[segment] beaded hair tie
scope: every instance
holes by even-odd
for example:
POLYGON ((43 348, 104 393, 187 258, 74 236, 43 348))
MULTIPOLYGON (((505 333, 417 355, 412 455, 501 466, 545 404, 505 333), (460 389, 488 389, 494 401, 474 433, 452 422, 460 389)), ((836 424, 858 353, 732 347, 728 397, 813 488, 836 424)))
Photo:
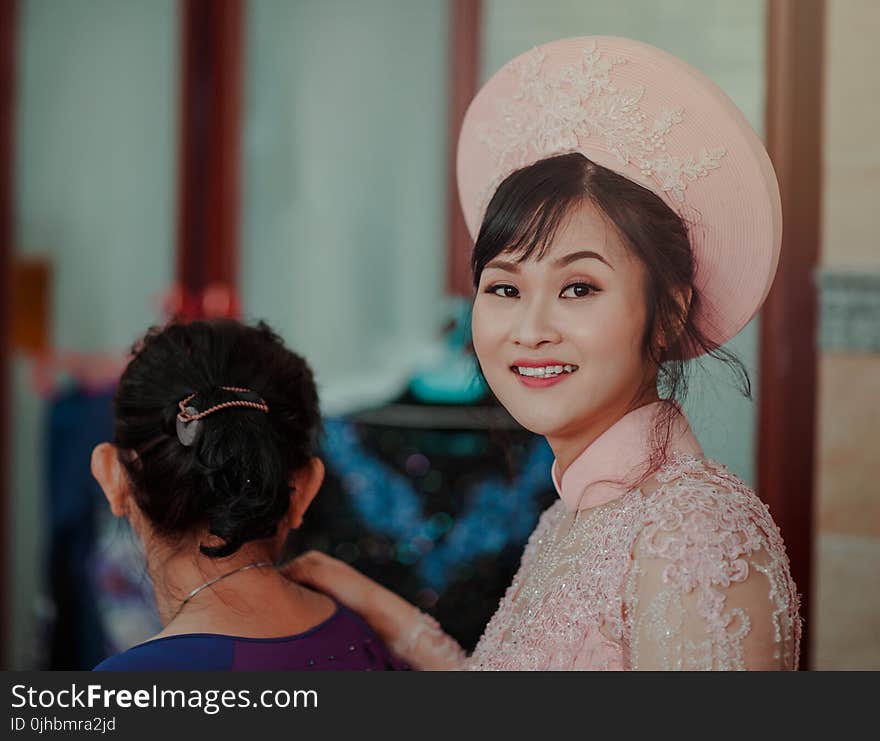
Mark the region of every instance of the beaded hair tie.
MULTIPOLYGON (((200 420, 209 415, 222 409, 236 406, 252 408, 268 413, 270 408, 260 396, 258 402, 245 400, 233 400, 220 403, 200 412, 195 407, 186 405, 198 394, 193 393, 178 403, 180 411, 177 416, 176 431, 181 444, 188 447, 193 445, 197 436, 200 426, 200 420)), ((240 393, 254 393, 251 389, 228 386, 220 386, 222 390, 240 393)))

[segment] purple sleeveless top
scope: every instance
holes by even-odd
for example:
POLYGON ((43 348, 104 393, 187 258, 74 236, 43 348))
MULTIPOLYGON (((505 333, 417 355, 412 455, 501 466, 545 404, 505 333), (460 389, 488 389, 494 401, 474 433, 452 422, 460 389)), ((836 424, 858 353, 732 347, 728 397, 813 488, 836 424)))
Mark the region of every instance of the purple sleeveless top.
POLYGON ((334 614, 309 630, 295 635, 277 638, 253 638, 201 633, 175 635, 147 641, 103 661, 95 667, 95 671, 203 670, 262 671, 285 670, 407 670, 409 666, 392 655, 375 633, 358 615, 338 603, 334 614))

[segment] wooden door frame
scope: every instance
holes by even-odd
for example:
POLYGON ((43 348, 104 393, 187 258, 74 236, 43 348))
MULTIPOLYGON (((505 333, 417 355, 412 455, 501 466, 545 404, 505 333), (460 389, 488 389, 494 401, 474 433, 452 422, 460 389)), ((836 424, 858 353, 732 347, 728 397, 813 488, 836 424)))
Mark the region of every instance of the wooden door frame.
POLYGON ((181 294, 178 309, 185 318, 198 318, 208 315, 238 315, 240 310, 237 292, 239 241, 243 65, 245 0, 181 0, 179 173, 177 247, 177 279, 181 294))
POLYGON ((815 278, 820 258, 823 157, 822 127, 824 94, 825 0, 768 0, 766 36, 766 145, 779 179, 784 218, 783 242, 777 275, 760 317, 757 458, 757 491, 768 506, 784 537, 795 581, 802 596, 801 614, 805 621, 801 652, 801 668, 811 668, 810 642, 813 569, 816 435, 817 345, 817 290, 815 278))
POLYGON ((482 0, 450 0, 449 71, 447 154, 447 271, 446 289, 448 294, 471 297, 472 293, 471 285, 470 256, 472 243, 459 202, 456 173, 457 140, 466 110, 478 90, 480 70, 482 0))

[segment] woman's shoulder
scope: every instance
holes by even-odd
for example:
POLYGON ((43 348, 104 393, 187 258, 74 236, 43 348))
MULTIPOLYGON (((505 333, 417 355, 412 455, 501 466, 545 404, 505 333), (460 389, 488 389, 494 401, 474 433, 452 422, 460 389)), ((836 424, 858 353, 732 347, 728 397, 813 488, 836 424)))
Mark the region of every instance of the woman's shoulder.
POLYGON ((95 671, 200 670, 365 670, 408 669, 407 665, 392 655, 372 629, 361 617, 341 604, 337 604, 337 609, 329 618, 301 633, 271 638, 260 638, 204 633, 193 633, 165 636, 148 641, 107 659, 95 667, 95 671))
POLYGON ((658 470, 654 477, 655 484, 647 490, 645 501, 649 508, 657 507, 675 510, 683 508, 689 510, 696 507, 705 512, 724 512, 755 515, 760 517, 769 516, 769 509, 752 488, 738 476, 713 459, 676 452, 669 461, 658 470))
MULTIPOLYGON (((715 461, 679 454, 655 476, 655 485, 643 495, 640 528, 634 533, 631 564, 624 594, 631 615, 639 614, 643 627, 652 625, 657 643, 666 631, 683 631, 687 625, 701 625, 692 618, 700 618, 709 628, 699 636, 730 654, 719 665, 735 667, 742 664, 742 642, 748 634, 774 648, 784 635, 786 644, 784 666, 795 666, 800 633, 799 600, 782 537, 765 503, 740 478, 715 461)), ((694 637, 694 647, 703 645, 694 637)))
POLYGON ((677 453, 655 476, 656 485, 644 498, 644 530, 640 540, 649 555, 671 556, 675 554, 683 555, 699 550, 708 550, 722 554, 732 561, 759 550, 784 553, 782 538, 767 506, 747 484, 721 464, 711 459, 677 453))
POLYGON ((180 634, 146 641, 104 660, 93 669, 97 671, 226 670, 232 668, 235 638, 230 636, 207 634, 180 634))

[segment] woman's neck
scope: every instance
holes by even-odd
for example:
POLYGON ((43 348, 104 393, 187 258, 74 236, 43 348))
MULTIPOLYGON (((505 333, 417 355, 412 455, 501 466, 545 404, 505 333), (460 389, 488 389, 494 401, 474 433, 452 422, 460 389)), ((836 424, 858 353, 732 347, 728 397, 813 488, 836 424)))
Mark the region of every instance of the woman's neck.
POLYGON ((229 575, 191 598, 192 603, 198 602, 204 606, 218 593, 234 591, 242 581, 250 582, 265 578, 266 574, 260 568, 233 573, 251 564, 273 560, 268 548, 253 545, 244 547, 230 557, 220 558, 210 558, 200 553, 197 542, 175 547, 153 544, 147 547, 148 557, 147 567, 153 584, 157 607, 163 625, 167 625, 177 614, 187 597, 192 591, 218 577, 229 575))
POLYGON ((288 581, 272 567, 245 567, 263 562, 274 562, 274 553, 264 544, 248 544, 230 557, 214 559, 202 555, 197 548, 153 548, 148 561, 148 569, 153 583, 156 602, 163 628, 157 637, 194 632, 220 633, 254 637, 274 637, 293 634, 309 628, 329 616, 335 609, 335 604, 328 598, 288 581), (190 593, 218 577, 222 578, 186 600, 190 593))
POLYGON ((560 480, 568 468, 595 440, 627 414, 643 406, 660 401, 655 387, 634 403, 613 405, 608 407, 588 420, 580 422, 577 427, 569 431, 564 431, 557 435, 548 435, 547 439, 556 459, 556 473, 560 480))

